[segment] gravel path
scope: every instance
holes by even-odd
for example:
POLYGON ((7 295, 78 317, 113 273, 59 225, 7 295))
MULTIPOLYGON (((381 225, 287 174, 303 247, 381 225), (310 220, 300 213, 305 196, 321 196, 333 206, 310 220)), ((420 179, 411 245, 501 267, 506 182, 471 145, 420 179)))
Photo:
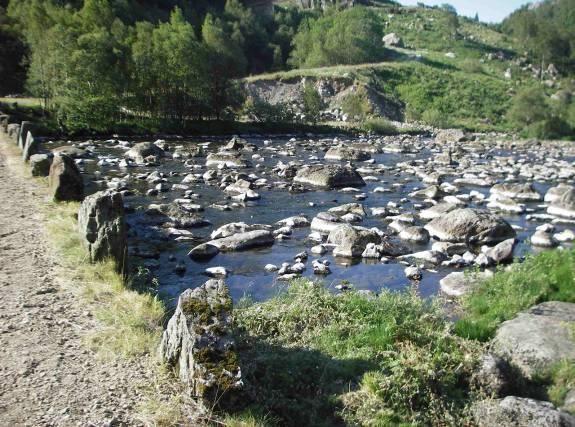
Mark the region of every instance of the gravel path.
POLYGON ((83 334, 98 327, 91 313, 78 301, 78 297, 60 285, 58 264, 45 240, 42 227, 43 219, 40 207, 46 202, 46 191, 35 182, 22 176, 20 160, 9 155, 7 144, 0 135, 0 288, 2 295, 0 299, 0 426, 69 426, 142 425, 134 416, 136 405, 142 401, 143 387, 153 383, 154 376, 149 360, 110 362, 100 362, 82 343, 83 334))

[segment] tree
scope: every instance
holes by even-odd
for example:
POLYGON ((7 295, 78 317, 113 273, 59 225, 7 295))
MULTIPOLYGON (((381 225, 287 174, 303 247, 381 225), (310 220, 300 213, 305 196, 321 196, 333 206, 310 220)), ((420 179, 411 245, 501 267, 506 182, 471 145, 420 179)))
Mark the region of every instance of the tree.
POLYGON ((238 86, 232 79, 241 76, 245 70, 247 63, 241 47, 237 41, 227 33, 224 24, 220 19, 208 14, 202 27, 202 37, 207 49, 206 73, 209 77, 206 96, 209 112, 215 115, 218 120, 226 106, 240 106, 242 101, 238 86))
POLYGON ((519 129, 544 120, 548 117, 548 108, 543 91, 537 87, 531 87, 523 90, 516 94, 513 100, 512 106, 508 113, 508 120, 519 129))
POLYGON ((474 17, 474 21, 476 22, 480 22, 479 16, 477 12, 474 17))
POLYGON ((314 124, 318 122, 320 118, 320 114, 325 105, 318 91, 312 82, 306 81, 304 87, 303 96, 304 112, 306 121, 310 122, 314 124))
POLYGON ((4 8, 0 6, 0 58, 3 58, 0 62, 0 94, 18 93, 22 92, 25 78, 25 70, 22 64, 26 50, 24 45, 15 32, 11 29, 11 23, 5 12, 4 8))
POLYGON ((324 15, 316 20, 310 18, 304 21, 294 39, 294 48, 289 63, 300 68, 335 65, 340 64, 354 64, 378 61, 383 58, 384 50, 381 43, 382 29, 381 21, 372 10, 361 7, 357 7, 338 12, 333 11, 324 15))

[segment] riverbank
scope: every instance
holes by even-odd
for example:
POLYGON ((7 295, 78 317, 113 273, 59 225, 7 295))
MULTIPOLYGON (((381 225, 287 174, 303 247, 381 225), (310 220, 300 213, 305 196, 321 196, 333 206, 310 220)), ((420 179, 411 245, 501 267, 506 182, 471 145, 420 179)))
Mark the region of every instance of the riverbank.
POLYGON ((173 401, 179 396, 177 388, 164 378, 154 353, 159 341, 164 310, 156 300, 126 289, 108 264, 90 265, 75 235, 74 205, 55 205, 49 201, 43 184, 30 178, 15 147, 0 134, 0 202, 3 207, 0 213, 1 259, 0 274, 3 296, 0 306, 3 322, 0 338, 2 363, 0 396, 2 400, 0 415, 3 423, 11 425, 135 425, 154 424, 160 417, 179 418, 180 407, 173 401))

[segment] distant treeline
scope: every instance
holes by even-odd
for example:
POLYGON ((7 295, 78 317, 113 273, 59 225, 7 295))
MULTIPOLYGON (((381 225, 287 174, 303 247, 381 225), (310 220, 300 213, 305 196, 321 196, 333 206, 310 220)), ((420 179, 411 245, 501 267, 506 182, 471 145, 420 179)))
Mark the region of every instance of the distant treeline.
POLYGON ((296 7, 277 7, 273 16, 257 15, 238 0, 217 1, 151 0, 10 0, 3 0, 5 9, 0 9, 1 23, 0 36, 8 40, 0 49, 11 51, 1 55, 12 59, 14 81, 3 83, 0 93, 22 90, 22 63, 27 69, 26 89, 33 95, 42 98, 48 109, 56 112, 61 124, 69 129, 106 129, 110 124, 129 119, 185 121, 229 117, 245 100, 236 78, 250 74, 283 69, 290 67, 348 64, 380 60, 384 51, 381 45, 382 27, 374 12, 365 8, 356 8, 339 11, 304 10, 296 7))
POLYGON ((575 72, 575 0, 547 0, 533 5, 526 5, 511 14, 502 24, 503 31, 514 36, 527 51, 534 61, 542 61, 544 65, 552 63, 565 73, 575 72))

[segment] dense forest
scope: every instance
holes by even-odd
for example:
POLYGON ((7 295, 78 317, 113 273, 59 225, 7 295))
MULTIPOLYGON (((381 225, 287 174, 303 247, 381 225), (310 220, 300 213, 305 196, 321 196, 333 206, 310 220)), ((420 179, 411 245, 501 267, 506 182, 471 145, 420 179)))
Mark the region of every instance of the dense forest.
MULTIPOLYGON (((478 119, 497 127, 534 128, 533 135, 568 135, 574 126, 572 103, 547 109, 550 88, 533 88, 525 70, 516 69, 519 60, 545 67, 552 63, 564 77, 572 74, 575 66, 575 0, 547 0, 534 7, 522 7, 498 26, 487 26, 475 20, 459 17, 452 6, 405 8, 391 1, 355 2, 362 5, 350 8, 337 1, 333 7, 317 7, 317 2, 293 1, 275 5, 273 14, 256 13, 239 0, 0 0, 0 94, 25 93, 42 99, 44 108, 54 114, 62 131, 90 130, 103 131, 145 123, 163 129, 167 123, 176 128, 192 121, 216 119, 236 119, 239 112, 258 121, 292 121, 295 116, 286 106, 266 105, 247 98, 241 78, 271 72, 370 63, 394 62, 399 66, 388 73, 375 73, 369 78, 371 86, 403 106, 406 118, 437 126, 457 125, 450 117, 459 114, 469 128, 478 128, 478 119), (486 55, 502 55, 514 71, 517 88, 505 89, 502 69, 485 66, 486 55), (381 38, 389 32, 399 32, 413 53, 419 50, 427 53, 402 57, 403 53, 386 47, 381 38), (542 111, 553 111, 552 117, 537 114, 536 121, 522 112, 527 100, 536 100, 542 111), (458 58, 459 75, 444 55, 448 50, 458 58), (516 93, 516 106, 507 116, 509 93, 516 93), (474 96, 478 79, 485 81, 481 87, 482 100, 474 96), (499 41, 478 43, 483 33, 499 41), (417 64, 406 65, 405 58, 417 64)), ((305 100, 305 121, 316 123, 322 105, 312 87, 308 86, 305 100)), ((368 110, 359 98, 343 103, 360 105, 353 111, 368 110)))
POLYGON ((565 72, 575 72, 575 0, 547 0, 533 5, 526 5, 509 16, 502 24, 502 29, 517 38, 521 46, 525 47, 532 58, 546 64, 553 63, 565 72))

